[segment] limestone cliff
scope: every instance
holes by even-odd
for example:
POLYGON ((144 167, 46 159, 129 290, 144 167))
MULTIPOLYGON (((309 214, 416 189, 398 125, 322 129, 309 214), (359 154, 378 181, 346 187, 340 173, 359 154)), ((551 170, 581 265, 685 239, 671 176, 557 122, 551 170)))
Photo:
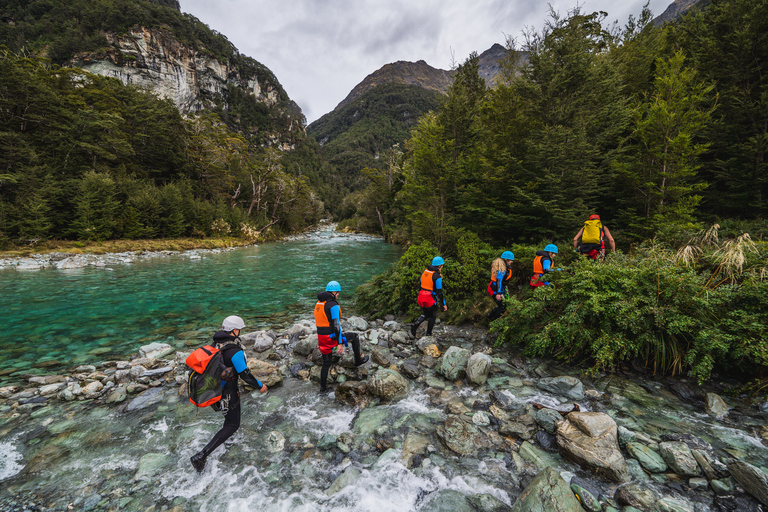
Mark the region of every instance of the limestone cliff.
POLYGON ((152 90, 160 96, 172 100, 183 113, 193 113, 205 109, 228 108, 230 94, 229 87, 237 88, 267 107, 276 123, 268 128, 267 143, 274 144, 283 149, 289 148, 293 141, 304 136, 305 119, 299 107, 290 100, 271 71, 253 59, 241 57, 246 63, 223 62, 203 51, 197 50, 179 42, 171 32, 162 29, 137 26, 123 34, 104 33, 107 44, 97 52, 78 52, 71 60, 69 64, 95 74, 116 78, 125 83, 152 90))

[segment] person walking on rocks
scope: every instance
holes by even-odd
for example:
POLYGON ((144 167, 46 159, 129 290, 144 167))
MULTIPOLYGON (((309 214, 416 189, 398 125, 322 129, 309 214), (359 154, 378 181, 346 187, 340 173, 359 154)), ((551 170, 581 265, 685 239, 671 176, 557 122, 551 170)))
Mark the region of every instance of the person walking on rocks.
POLYGON ((500 317, 506 311, 506 307, 504 303, 504 296, 506 292, 506 288, 512 274, 512 264, 514 260, 514 254, 510 251, 504 251, 501 256, 493 261, 491 271, 491 280, 488 286, 487 291, 496 303, 496 307, 487 314, 488 321, 492 321, 500 317))
POLYGON ((222 357, 222 364, 226 367, 222 373, 223 385, 222 399, 210 406, 215 410, 224 414, 224 425, 213 437, 207 445, 190 459, 194 468, 198 473, 203 471, 208 456, 239 429, 241 416, 240 397, 238 386, 238 379, 242 379, 247 384, 257 389, 263 394, 268 390, 267 386, 254 377, 247 366, 245 354, 239 336, 240 332, 245 326, 244 321, 238 316, 229 316, 223 320, 221 329, 213 335, 213 346, 221 351, 222 357))
POLYGON ((321 393, 327 393, 329 390, 327 386, 327 378, 333 359, 334 352, 341 356, 345 348, 352 344, 355 366, 361 366, 369 360, 369 356, 361 357, 359 337, 357 333, 342 333, 341 328, 341 309, 337 301, 341 290, 340 284, 336 281, 330 281, 327 285, 325 290, 317 294, 318 300, 314 309, 314 316, 318 338, 318 348, 321 353, 323 361, 320 378, 321 393))
POLYGON ((417 299, 417 304, 422 308, 422 314, 411 324, 411 332, 414 337, 419 326, 424 320, 428 321, 426 333, 427 337, 431 335, 436 318, 436 312, 440 307, 443 311, 447 311, 447 307, 443 291, 441 270, 444 264, 443 257, 437 256, 432 259, 432 264, 427 266, 420 278, 420 290, 417 299))

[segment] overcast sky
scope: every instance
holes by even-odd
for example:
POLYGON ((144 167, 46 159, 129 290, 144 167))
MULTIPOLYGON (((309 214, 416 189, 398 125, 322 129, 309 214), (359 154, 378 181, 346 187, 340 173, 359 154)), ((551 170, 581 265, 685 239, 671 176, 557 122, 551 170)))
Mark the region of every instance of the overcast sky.
MULTIPOLYGON (((495 43, 504 44, 508 35, 522 42, 521 34, 526 27, 541 30, 547 17, 549 4, 563 16, 577 4, 577 0, 553 0, 549 3, 530 0, 180 0, 181 10, 195 16, 211 28, 226 36, 242 54, 252 57, 268 67, 275 75, 289 95, 301 108, 309 123, 329 112, 364 78, 387 63, 424 60, 435 68, 450 69, 452 63, 461 64, 472 51, 483 52, 495 43)), ((623 27, 630 14, 638 17, 646 0, 581 0, 582 12, 606 11, 608 21, 618 20, 623 27)), ((651 0, 649 5, 655 16, 660 15, 673 0, 651 0)))

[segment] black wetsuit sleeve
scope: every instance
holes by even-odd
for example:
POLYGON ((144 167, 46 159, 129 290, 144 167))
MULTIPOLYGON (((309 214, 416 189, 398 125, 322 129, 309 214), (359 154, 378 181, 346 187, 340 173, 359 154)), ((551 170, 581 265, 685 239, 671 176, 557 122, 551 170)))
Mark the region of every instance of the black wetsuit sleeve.
POLYGON ((259 389, 263 387, 263 383, 254 377, 250 371, 247 367, 246 369, 239 373, 239 376, 244 382, 252 387, 259 389))

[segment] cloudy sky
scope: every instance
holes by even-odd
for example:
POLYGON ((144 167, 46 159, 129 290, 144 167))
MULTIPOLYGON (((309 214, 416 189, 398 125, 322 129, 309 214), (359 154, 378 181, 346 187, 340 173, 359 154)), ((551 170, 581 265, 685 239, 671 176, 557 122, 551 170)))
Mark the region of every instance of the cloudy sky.
MULTIPOLYGON (((195 16, 210 27, 226 36, 242 54, 252 57, 268 67, 276 76, 289 95, 302 109, 309 123, 329 112, 364 78, 387 63, 424 60, 433 67, 450 70, 452 63, 461 64, 472 51, 483 52, 496 43, 504 44, 508 35, 522 43, 522 32, 527 28, 542 29, 550 6, 563 15, 579 3, 583 12, 604 11, 608 13, 607 21, 617 20, 624 26, 630 14, 638 17, 646 0, 552 0, 548 3, 532 0, 180 0, 181 10, 195 16)), ((655 15, 660 15, 673 0, 650 0, 649 6, 655 15)))

